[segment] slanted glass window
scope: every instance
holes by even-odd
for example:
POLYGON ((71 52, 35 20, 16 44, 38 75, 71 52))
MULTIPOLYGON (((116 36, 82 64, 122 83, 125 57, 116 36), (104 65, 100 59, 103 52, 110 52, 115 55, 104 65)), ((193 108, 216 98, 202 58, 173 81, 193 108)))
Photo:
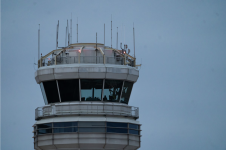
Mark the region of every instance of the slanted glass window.
POLYGON ((139 125, 133 124, 129 124, 129 128, 132 129, 137 129, 138 130, 139 129, 139 125))
POLYGON ((118 127, 127 128, 128 124, 126 123, 121 123, 111 122, 107 122, 107 127, 118 127))
POLYGON ((68 127, 77 126, 77 122, 56 122, 58 123, 53 123, 53 127, 68 127))
POLYGON ((92 128, 88 127, 80 127, 79 130, 79 132, 105 132, 105 128, 95 127, 90 127, 92 128))
POLYGON ((77 79, 73 79, 75 80, 58 80, 58 84, 61 98, 61 102, 74 101, 79 101, 80 98, 79 93, 79 80, 77 79))
POLYGON ((41 90, 45 104, 46 105, 48 105, 48 103, 45 91, 44 87, 42 82, 41 81, 40 86, 41 90))
POLYGON ((51 81, 43 82, 45 91, 47 97, 48 103, 53 103, 60 102, 58 92, 56 80, 51 81))
POLYGON ((82 79, 80 80, 81 82, 81 101, 101 101, 102 97, 101 97, 102 95, 103 81, 102 79, 82 79))
POLYGON ((45 124, 38 124, 37 127, 38 129, 47 128, 52 128, 52 123, 47 123, 45 124))
POLYGON ((42 130, 38 130, 38 134, 45 134, 52 133, 52 129, 40 129, 42 130))
POLYGON ((121 91, 122 86, 123 82, 124 81, 116 80, 105 80, 104 91, 103 101, 118 102, 119 102, 121 91))
POLYGON ((128 129, 122 128, 107 128, 107 132, 120 133, 128 133, 128 129))
POLYGON ((121 100, 121 101, 119 102, 128 104, 130 96, 132 90, 133 84, 134 83, 130 82, 125 81, 124 84, 122 93, 121 100))
POLYGON ((133 130, 129 129, 129 134, 134 134, 139 135, 139 130, 133 130))
POLYGON ((77 127, 72 127, 74 128, 54 128, 53 131, 55 133, 70 132, 77 132, 78 131, 77 127))
POLYGON ((79 127, 105 127, 105 122, 79 122, 79 127))

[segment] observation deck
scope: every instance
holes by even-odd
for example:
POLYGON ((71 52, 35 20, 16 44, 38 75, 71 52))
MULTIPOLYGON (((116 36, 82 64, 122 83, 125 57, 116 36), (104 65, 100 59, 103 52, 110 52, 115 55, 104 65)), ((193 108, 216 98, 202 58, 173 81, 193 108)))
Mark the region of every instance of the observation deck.
POLYGON ((46 105, 35 109, 35 120, 37 121, 34 125, 34 148, 37 150, 100 150, 137 150, 140 146, 141 131, 139 121, 136 120, 139 118, 139 108, 128 105, 134 83, 138 80, 139 74, 136 63, 136 59, 127 53, 127 49, 120 50, 111 48, 99 43, 76 43, 60 49, 54 50, 44 56, 42 56, 38 62, 38 68, 35 74, 35 80, 40 86, 45 104, 46 105))

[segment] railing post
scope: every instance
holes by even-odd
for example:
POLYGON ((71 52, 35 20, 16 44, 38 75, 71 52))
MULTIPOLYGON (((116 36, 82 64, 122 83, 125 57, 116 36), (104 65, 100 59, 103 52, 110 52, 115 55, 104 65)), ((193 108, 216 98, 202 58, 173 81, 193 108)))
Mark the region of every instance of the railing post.
POLYGON ((78 62, 80 65, 80 52, 78 58, 78 62))

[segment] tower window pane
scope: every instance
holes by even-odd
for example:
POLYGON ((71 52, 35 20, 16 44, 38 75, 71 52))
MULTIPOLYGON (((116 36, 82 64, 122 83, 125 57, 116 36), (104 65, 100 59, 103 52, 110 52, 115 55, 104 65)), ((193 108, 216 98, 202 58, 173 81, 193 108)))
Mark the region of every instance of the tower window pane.
POLYGON ((73 80, 58 80, 58 84, 61 98, 61 102, 72 101, 79 101, 79 80, 77 79, 73 80))
POLYGON ((123 103, 129 104, 128 103, 132 89, 133 84, 134 83, 130 82, 125 81, 124 84, 122 93, 121 100, 120 102, 123 103))
POLYGON ((101 101, 101 96, 103 85, 103 80, 101 79, 81 79, 81 101, 101 101))
POLYGON ((105 122, 79 122, 79 127, 105 127, 105 122))
POLYGON ((105 80, 104 90, 104 94, 103 101, 118 102, 119 102, 121 92, 121 88, 122 88, 123 81, 117 80, 105 80))
POLYGON ((43 134, 52 133, 52 129, 40 129, 42 130, 38 130, 38 134, 43 134))
POLYGON ((130 134, 134 134, 139 135, 139 130, 131 130, 130 128, 129 132, 130 134))
POLYGON ((77 122, 56 122, 58 123, 53 123, 53 127, 66 127, 77 126, 77 122))
POLYGON ((133 129, 137 129, 138 130, 139 129, 139 125, 133 124, 129 124, 129 128, 133 129))
POLYGON ((120 133, 128 133, 128 129, 120 128, 107 128, 107 132, 120 133))
POLYGON ((72 127, 74 128, 55 128, 53 129, 54 133, 58 133, 67 132, 77 132, 78 131, 77 127, 72 127))
POLYGON ((52 128, 52 123, 47 123, 45 124, 39 124, 37 125, 38 129, 45 128, 52 128))
POLYGON ((58 92, 56 80, 51 81, 43 82, 45 91, 47 97, 48 103, 53 103, 60 102, 58 92))
POLYGON ((107 127, 120 127, 127 128, 127 125, 129 124, 125 123, 121 123, 111 122, 107 122, 107 127))
POLYGON ((79 132, 105 132, 105 128, 101 128, 97 127, 98 128, 92 127, 94 128, 84 127, 80 127, 79 130, 79 132))

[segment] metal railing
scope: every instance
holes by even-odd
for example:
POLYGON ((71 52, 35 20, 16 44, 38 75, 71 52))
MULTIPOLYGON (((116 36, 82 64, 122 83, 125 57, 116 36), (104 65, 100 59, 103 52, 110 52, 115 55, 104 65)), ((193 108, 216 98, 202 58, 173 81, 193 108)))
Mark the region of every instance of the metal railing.
POLYGON ((58 56, 57 57, 49 58, 42 59, 42 66, 48 66, 55 65, 56 62, 56 66, 57 65, 64 64, 73 64, 77 63, 86 64, 109 64, 124 65, 124 58, 120 57, 111 57, 105 56, 107 57, 99 56, 68 56, 64 57, 58 56), (56 61, 55 60, 56 58, 56 61))
POLYGON ((58 116, 67 115, 82 115, 80 114, 87 115, 107 115, 124 116, 128 116, 136 118, 139 118, 139 108, 137 107, 130 106, 126 105, 122 105, 96 104, 63 104, 59 105, 55 105, 49 106, 39 107, 35 109, 35 119, 38 120, 44 117, 58 116))

